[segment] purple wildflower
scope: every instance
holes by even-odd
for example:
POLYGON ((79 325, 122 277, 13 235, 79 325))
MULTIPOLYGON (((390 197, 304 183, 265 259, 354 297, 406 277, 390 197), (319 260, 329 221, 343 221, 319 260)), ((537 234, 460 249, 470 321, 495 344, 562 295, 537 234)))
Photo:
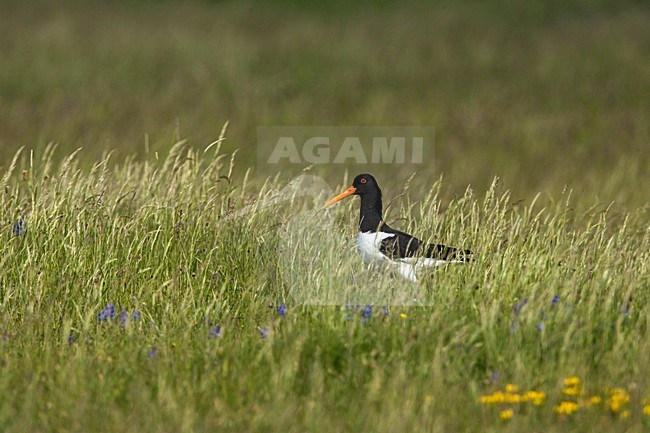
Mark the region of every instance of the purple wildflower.
POLYGON ((260 336, 263 338, 267 338, 269 336, 270 332, 268 328, 266 327, 265 327, 260 330, 260 336))
POLYGON ((149 359, 153 359, 156 355, 157 349, 156 347, 152 347, 148 352, 147 355, 149 359))
POLYGON ((113 320, 114 318, 115 312, 115 308, 114 304, 110 303, 109 302, 97 315, 97 317, 100 322, 105 322, 109 320, 113 320))
POLYGON ((513 309, 516 313, 520 312, 522 308, 526 305, 527 301, 527 298, 524 298, 521 302, 513 307, 513 309))
POLYGON ((551 302, 552 304, 556 304, 558 303, 560 299, 559 295, 555 294, 557 295, 554 295, 551 302))
POLYGON ((129 314, 123 307, 118 318, 119 324, 123 327, 125 327, 127 322, 128 316, 129 318, 129 314))
POLYGON ((141 314, 140 311, 137 310, 133 312, 132 316, 132 320, 135 321, 139 320, 141 318, 141 314))
POLYGON ((12 231, 14 235, 19 236, 24 234, 26 229, 26 222, 25 224, 21 217, 14 225, 12 231))
POLYGON ((368 321, 371 318, 372 314, 372 305, 367 305, 362 309, 361 313, 362 317, 362 322, 364 323, 368 321))
POLYGON ((283 318, 286 316, 286 306, 283 304, 276 308, 277 313, 283 318))
POLYGON ((539 322, 536 327, 537 327, 538 331, 542 331, 544 326, 544 322, 539 322))
POLYGON ((216 326, 210 329, 209 338, 217 338, 221 336, 221 326, 219 325, 216 326))

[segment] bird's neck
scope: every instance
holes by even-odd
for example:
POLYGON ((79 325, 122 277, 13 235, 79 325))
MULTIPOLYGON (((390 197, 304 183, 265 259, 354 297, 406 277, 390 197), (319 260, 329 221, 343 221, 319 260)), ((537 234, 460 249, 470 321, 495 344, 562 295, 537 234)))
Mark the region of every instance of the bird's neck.
POLYGON ((373 232, 377 231, 382 222, 382 206, 381 193, 377 194, 362 195, 361 198, 360 214, 359 227, 361 232, 373 232))

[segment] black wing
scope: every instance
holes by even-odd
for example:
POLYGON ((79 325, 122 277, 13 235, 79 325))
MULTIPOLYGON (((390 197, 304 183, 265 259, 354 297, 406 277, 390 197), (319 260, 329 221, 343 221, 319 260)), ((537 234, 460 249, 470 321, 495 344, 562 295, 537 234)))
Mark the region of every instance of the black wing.
POLYGON ((383 254, 392 259, 400 258, 421 257, 432 258, 440 260, 452 260, 471 261, 471 257, 472 252, 469 250, 463 250, 438 244, 428 244, 408 234, 391 228, 384 223, 379 231, 386 233, 394 234, 394 236, 388 237, 381 241, 380 250, 383 254))

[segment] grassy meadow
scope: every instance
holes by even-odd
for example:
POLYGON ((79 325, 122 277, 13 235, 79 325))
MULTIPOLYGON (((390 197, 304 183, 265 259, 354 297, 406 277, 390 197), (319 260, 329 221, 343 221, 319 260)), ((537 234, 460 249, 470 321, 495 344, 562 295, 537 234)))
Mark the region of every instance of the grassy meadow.
POLYGON ((324 2, 315 10, 289 0, 274 6, 253 2, 36 2, 37 8, 16 1, 0 1, 0 432, 92 431, 443 431, 646 431, 650 426, 649 332, 650 238, 648 195, 650 188, 650 27, 650 10, 640 2, 513 3, 505 0, 486 5, 467 1, 448 4, 364 2, 359 10, 324 2), (432 125, 436 135, 435 155, 416 167, 335 165, 313 166, 304 173, 323 183, 293 184, 282 174, 269 177, 256 164, 256 130, 259 125, 432 125), (355 197, 323 211, 322 203, 360 171, 371 171, 384 189, 386 220, 425 239, 473 249, 476 261, 427 273, 417 285, 365 270, 354 248, 358 202, 355 197), (326 298, 333 292, 342 297, 333 305, 310 305, 304 297, 326 298))

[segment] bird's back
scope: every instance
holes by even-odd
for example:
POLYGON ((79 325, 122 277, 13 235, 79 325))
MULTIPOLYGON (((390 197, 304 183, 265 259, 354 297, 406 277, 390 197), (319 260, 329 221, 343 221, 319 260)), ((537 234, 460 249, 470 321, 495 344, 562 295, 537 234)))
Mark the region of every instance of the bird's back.
POLYGON ((472 252, 469 250, 462 250, 440 244, 430 244, 408 234, 390 227, 384 223, 380 229, 380 233, 392 234, 393 236, 386 237, 381 241, 380 250, 383 254, 392 259, 401 259, 417 257, 428 258, 447 261, 470 261, 472 252))

